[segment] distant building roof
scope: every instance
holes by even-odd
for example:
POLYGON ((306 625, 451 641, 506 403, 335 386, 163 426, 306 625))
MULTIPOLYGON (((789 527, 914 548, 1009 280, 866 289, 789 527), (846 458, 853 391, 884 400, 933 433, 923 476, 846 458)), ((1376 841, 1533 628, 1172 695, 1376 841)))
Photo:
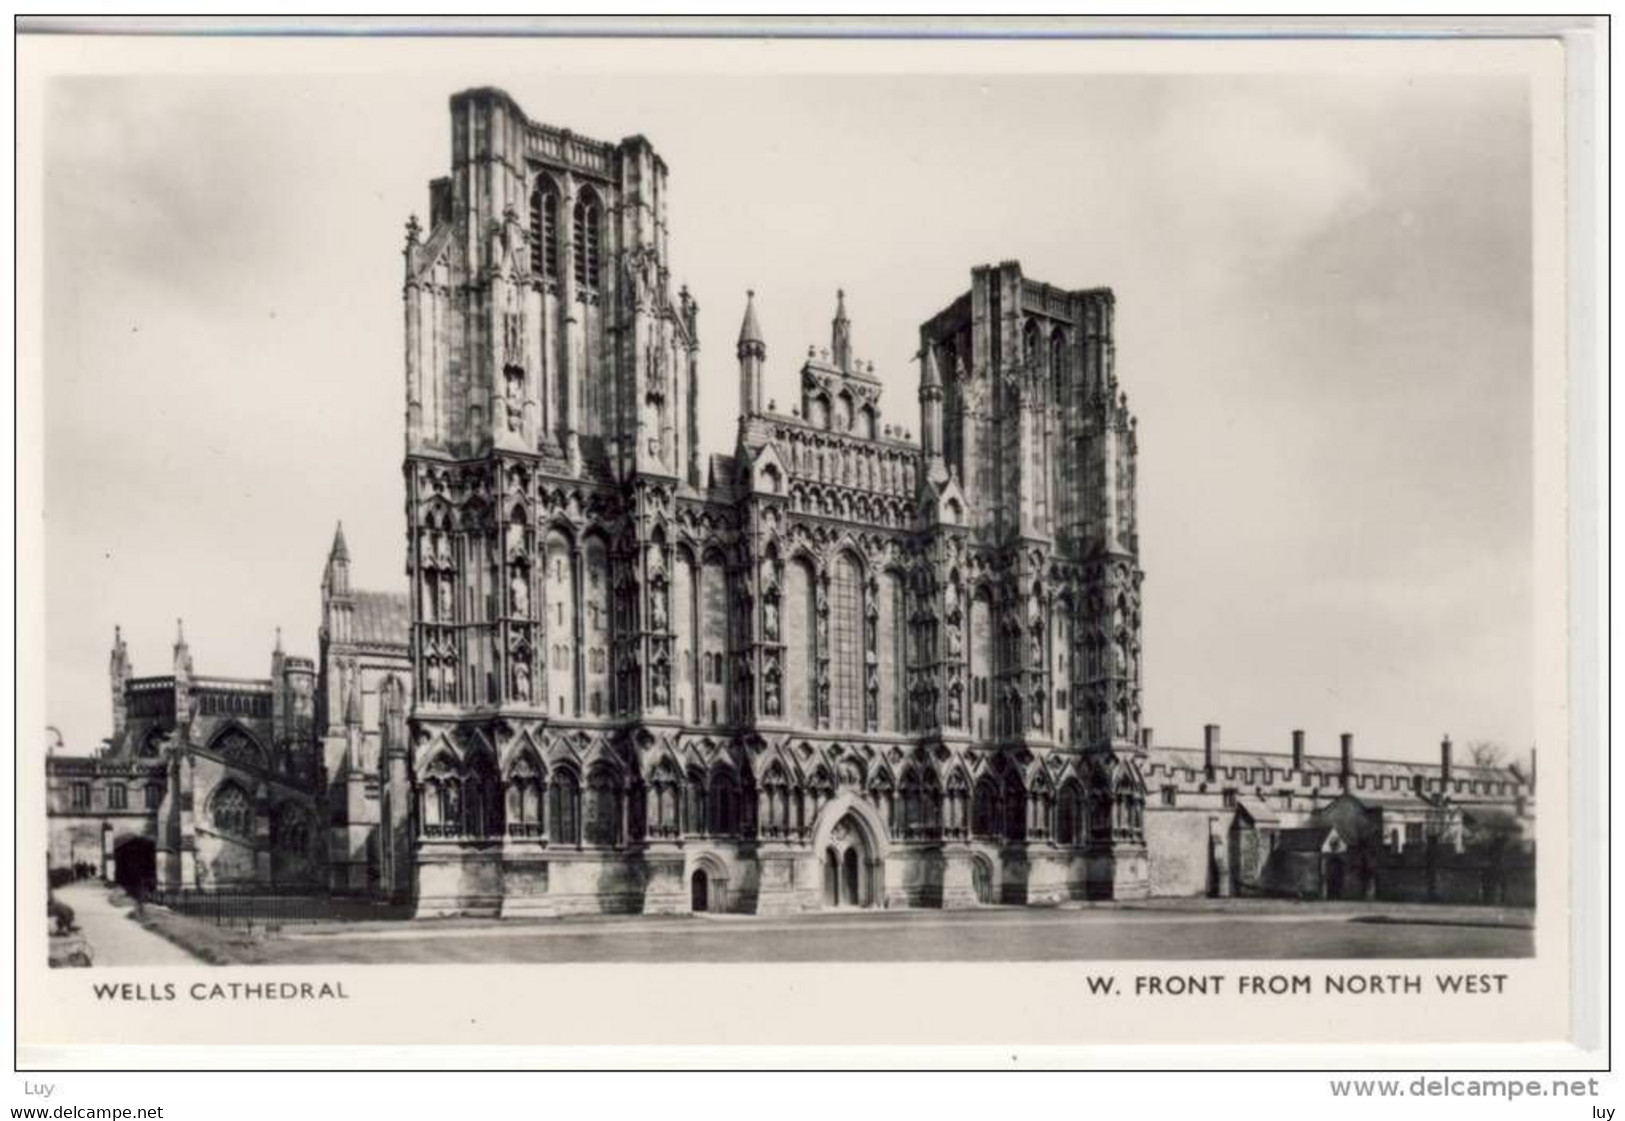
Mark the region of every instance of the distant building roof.
POLYGON ((1256 824, 1277 824, 1280 820, 1278 815, 1270 809, 1267 803, 1261 799, 1242 797, 1237 799, 1239 805, 1251 818, 1256 824))
POLYGON ((353 641, 359 644, 397 646, 405 649, 409 644, 410 602, 406 593, 357 591, 354 596, 355 600, 353 641))
POLYGON ((1285 851, 1319 853, 1324 847, 1327 839, 1334 831, 1330 826, 1318 826, 1301 828, 1283 829, 1277 834, 1276 849, 1285 851))

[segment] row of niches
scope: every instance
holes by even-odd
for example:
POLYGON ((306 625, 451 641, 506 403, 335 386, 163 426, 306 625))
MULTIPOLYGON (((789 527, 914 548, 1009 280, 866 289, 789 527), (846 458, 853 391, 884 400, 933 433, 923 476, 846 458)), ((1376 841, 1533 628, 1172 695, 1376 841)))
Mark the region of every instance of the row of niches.
POLYGON ((784 425, 775 432, 773 443, 793 478, 890 493, 912 497, 916 490, 919 453, 917 448, 867 445, 859 441, 836 439, 784 425))
MULTIPOLYGON (((840 790, 825 773, 806 782, 773 763, 756 783, 725 765, 683 770, 666 761, 639 778, 606 761, 583 767, 565 762, 547 769, 527 755, 501 775, 486 755, 477 755, 462 765, 448 755, 437 755, 425 770, 416 790, 420 835, 427 839, 524 838, 570 846, 612 847, 649 840, 710 837, 805 841, 823 810, 840 790)), ((884 769, 851 789, 872 805, 891 838, 904 840, 983 839, 1002 841, 1053 841, 1069 845, 1095 839, 1143 837, 1144 793, 1133 781, 1087 782, 1068 775, 1056 786, 1041 769, 1030 787, 1013 768, 1001 777, 985 773, 973 783, 961 768, 951 769, 945 781, 932 769, 907 766, 896 780, 884 769)))

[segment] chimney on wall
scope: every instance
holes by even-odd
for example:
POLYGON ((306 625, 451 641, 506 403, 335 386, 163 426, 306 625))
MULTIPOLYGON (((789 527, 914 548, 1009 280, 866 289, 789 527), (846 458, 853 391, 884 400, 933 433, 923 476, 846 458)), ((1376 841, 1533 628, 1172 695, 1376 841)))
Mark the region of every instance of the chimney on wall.
POLYGON ((1440 768, 1442 781, 1447 784, 1452 780, 1452 767, 1453 761, 1452 742, 1447 732, 1441 741, 1440 750, 1440 768))
POLYGON ((1292 768, 1294 772, 1303 772, 1305 763, 1305 732, 1300 729, 1292 731, 1292 768))
POLYGON ((1350 784, 1352 779, 1354 758, 1352 733, 1341 733, 1340 738, 1340 752, 1341 756, 1340 771, 1341 782, 1345 790, 1350 784))
POLYGON ((1220 726, 1216 724, 1206 724, 1204 728, 1204 768, 1208 779, 1214 778, 1219 765, 1220 745, 1220 726))

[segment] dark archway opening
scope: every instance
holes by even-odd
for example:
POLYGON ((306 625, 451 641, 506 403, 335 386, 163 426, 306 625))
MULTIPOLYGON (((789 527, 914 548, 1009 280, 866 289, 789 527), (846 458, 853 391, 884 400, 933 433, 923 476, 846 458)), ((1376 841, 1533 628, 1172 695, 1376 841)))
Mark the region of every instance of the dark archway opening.
POLYGON ((1339 857, 1333 857, 1328 862, 1326 873, 1326 898, 1337 899, 1343 896, 1344 890, 1345 870, 1343 860, 1339 857))
POLYGON ((847 906, 861 906, 865 903, 860 894, 859 862, 858 851, 854 848, 848 848, 844 853, 841 870, 841 904, 847 906))
POLYGON ((833 907, 839 904, 839 878, 838 861, 834 848, 826 849, 824 864, 824 881, 823 900, 826 907, 833 907))
POLYGON ((115 882, 132 895, 138 895, 150 891, 155 884, 156 874, 155 843, 147 838, 131 838, 119 844, 114 853, 115 882))
POLYGON ((704 870, 696 870, 691 879, 691 910, 696 913, 705 913, 709 908, 709 882, 707 874, 704 870))

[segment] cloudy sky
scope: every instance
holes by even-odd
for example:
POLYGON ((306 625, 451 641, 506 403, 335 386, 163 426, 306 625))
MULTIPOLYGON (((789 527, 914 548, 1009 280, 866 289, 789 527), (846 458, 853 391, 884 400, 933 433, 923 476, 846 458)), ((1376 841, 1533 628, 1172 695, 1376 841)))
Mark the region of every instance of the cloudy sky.
POLYGON ((1284 749, 1295 726, 1327 753, 1346 729, 1366 756, 1434 758, 1440 734, 1499 740, 1521 754, 1531 743, 1530 123, 1523 84, 1505 78, 1143 76, 564 78, 536 68, 454 77, 57 78, 46 99, 44 328, 48 715, 75 751, 89 751, 110 731, 106 666, 114 624, 122 624, 138 674, 168 673, 176 617, 182 617, 200 673, 264 675, 279 624, 291 652, 315 653, 321 569, 336 521, 343 520, 360 586, 403 588, 401 247, 406 216, 427 212, 427 182, 449 163, 448 95, 464 85, 503 85, 534 118, 607 140, 643 132, 671 166, 672 269, 701 303, 703 443, 729 449, 737 399, 733 348, 746 288, 754 288, 768 347, 768 396, 793 400, 797 357, 826 340, 836 287, 845 287, 858 352, 884 377, 886 419, 919 431, 911 358, 919 324, 966 287, 971 266, 1016 257, 1030 276, 1066 287, 1110 285, 1118 292, 1118 371, 1140 420, 1147 717, 1163 743, 1199 744, 1202 723, 1221 722, 1227 745, 1284 749))

